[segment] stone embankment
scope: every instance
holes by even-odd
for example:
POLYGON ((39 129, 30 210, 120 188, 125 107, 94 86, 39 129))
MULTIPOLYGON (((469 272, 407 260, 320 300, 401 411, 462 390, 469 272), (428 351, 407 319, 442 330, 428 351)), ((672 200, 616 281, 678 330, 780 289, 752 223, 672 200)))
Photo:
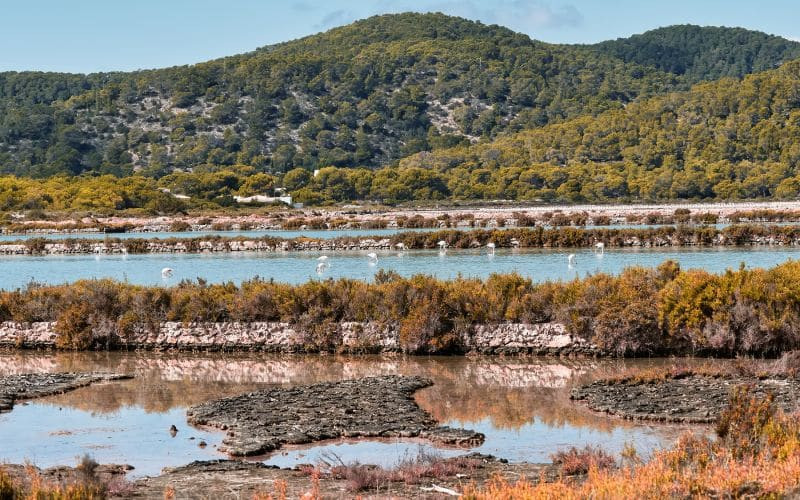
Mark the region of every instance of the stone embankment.
POLYGON ((112 242, 83 241, 71 242, 53 242, 36 245, 13 243, 0 245, 0 255, 54 255, 87 254, 105 255, 135 253, 205 253, 246 252, 319 251, 390 250, 393 246, 389 239, 337 240, 290 240, 277 241, 266 239, 243 240, 239 239, 216 238, 205 240, 166 241, 162 240, 135 240, 112 242), (135 251, 131 252, 130 247, 131 243, 136 245, 135 251))
MULTIPOLYGON (((306 333, 294 324, 280 322, 255 322, 197 323, 163 322, 156 332, 140 331, 125 339, 118 339, 117 344, 123 349, 162 349, 215 351, 234 350, 269 352, 303 352, 307 349, 306 333)), ((510 323, 489 325, 475 325, 462 335, 461 343, 464 351, 485 354, 522 354, 564 356, 594 356, 602 354, 597 347, 585 340, 570 335, 562 324, 553 323, 527 324, 510 323)), ((402 350, 399 340, 399 334, 395 326, 371 322, 342 322, 335 326, 337 331, 331 333, 332 338, 340 339, 340 350, 351 352, 398 352, 402 350)), ((0 322, 0 346, 30 348, 51 348, 56 346, 55 322, 20 323, 12 322, 0 322)))
POLYGON ((571 399, 586 402, 590 409, 632 420, 646 420, 679 423, 713 423, 728 403, 734 387, 745 385, 750 386, 752 396, 759 400, 771 392, 774 396, 776 405, 785 411, 794 411, 797 407, 797 398, 800 393, 800 379, 789 377, 758 378, 754 377, 693 375, 684 377, 674 377, 656 381, 631 381, 599 380, 572 390, 571 399))
POLYGON ((184 238, 153 239, 79 239, 61 240, 31 239, 24 241, 0 242, 0 255, 65 255, 76 254, 113 255, 158 253, 169 254, 245 252, 275 253, 280 252, 314 252, 410 250, 437 247, 433 242, 445 238, 453 248, 481 248, 490 242, 498 248, 562 248, 593 247, 600 242, 607 248, 715 247, 728 246, 800 246, 800 231, 798 227, 776 226, 752 226, 740 230, 693 227, 685 229, 618 229, 602 230, 587 228, 547 229, 542 233, 529 229, 522 229, 499 236, 491 231, 483 230, 457 232, 427 233, 423 236, 407 233, 389 238, 364 238, 344 237, 328 239, 295 238, 285 239, 272 237, 252 238, 212 236, 192 237, 188 232, 184 238))
POLYGON ((484 440, 484 435, 478 432, 441 426, 414 402, 413 393, 434 383, 430 380, 420 377, 384 376, 260 391, 208 402, 192 407, 187 411, 188 421, 191 425, 208 426, 228 431, 219 450, 234 456, 250 456, 266 454, 287 444, 297 445, 338 438, 362 438, 417 437, 441 444, 464 447, 479 446, 484 440))

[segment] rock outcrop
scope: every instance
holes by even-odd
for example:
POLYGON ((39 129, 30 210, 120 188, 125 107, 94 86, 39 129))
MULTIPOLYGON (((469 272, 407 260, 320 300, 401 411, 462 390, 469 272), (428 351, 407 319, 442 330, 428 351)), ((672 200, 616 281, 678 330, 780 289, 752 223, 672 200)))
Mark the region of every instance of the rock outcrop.
POLYGON ((713 423, 725 407, 734 388, 743 385, 749 386, 754 397, 764 397, 768 392, 774 394, 777 406, 791 412, 795 407, 800 387, 800 379, 786 378, 764 378, 733 376, 714 376, 695 375, 683 377, 673 377, 656 381, 632 381, 599 380, 572 390, 571 399, 585 402, 591 409, 632 420, 647 420, 680 423, 713 423))
POLYGON ((30 373, 0 377, 0 411, 8 411, 13 408, 15 401, 22 399, 30 399, 68 392, 97 382, 133 378, 129 375, 109 373, 30 373))
POLYGON ((189 424, 208 426, 228 431, 219 450, 234 456, 251 456, 264 454, 277 449, 286 444, 303 444, 337 438, 394 437, 418 437, 442 444, 467 447, 480 445, 484 439, 483 434, 472 431, 438 426, 435 420, 417 405, 413 398, 413 392, 433 384, 431 380, 420 377, 382 376, 260 391, 204 403, 190 408, 187 412, 189 424))

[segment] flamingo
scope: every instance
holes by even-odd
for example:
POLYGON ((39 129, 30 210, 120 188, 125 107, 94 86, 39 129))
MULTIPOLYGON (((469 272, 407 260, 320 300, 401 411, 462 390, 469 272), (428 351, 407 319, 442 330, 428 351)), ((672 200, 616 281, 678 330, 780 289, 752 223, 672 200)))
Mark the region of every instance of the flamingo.
POLYGON ((575 254, 569 254, 568 257, 568 265, 570 268, 574 267, 575 263, 575 254))
POLYGON ((161 274, 162 278, 168 278, 173 276, 173 269, 168 267, 166 267, 161 270, 161 274))
POLYGON ((594 244, 595 250, 595 251, 599 251, 601 255, 604 254, 604 243, 602 242, 598 242, 594 244))

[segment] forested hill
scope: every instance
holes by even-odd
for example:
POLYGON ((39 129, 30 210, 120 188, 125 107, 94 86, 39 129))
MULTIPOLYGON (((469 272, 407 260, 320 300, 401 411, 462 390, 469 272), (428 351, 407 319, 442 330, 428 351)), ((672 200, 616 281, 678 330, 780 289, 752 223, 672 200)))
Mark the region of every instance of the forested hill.
POLYGON ((800 191, 800 61, 792 61, 778 69, 749 75, 741 80, 729 78, 694 86, 691 90, 646 99, 619 110, 611 110, 594 117, 583 117, 499 138, 489 143, 418 154, 400 162, 404 167, 421 167, 439 173, 448 183, 445 195, 457 198, 497 198, 578 201, 584 200, 683 199, 796 198, 800 191))
MULTIPOLYGON (((539 42, 499 26, 490 26, 440 14, 402 14, 373 17, 328 32, 197 65, 127 73, 73 75, 42 73, 0 73, 0 173, 37 176, 102 172, 123 175, 136 171, 155 177, 201 165, 223 166, 245 164, 267 172, 280 173, 296 167, 311 169, 326 165, 379 167, 418 152, 451 147, 623 107, 644 97, 687 88, 691 78, 635 62, 627 62, 595 46, 555 45, 539 42)), ((707 66, 728 75, 727 65, 738 65, 738 58, 718 51, 707 66)), ((787 41, 786 51, 771 50, 758 64, 778 64, 795 46, 787 41)))
POLYGON ((676 25, 648 31, 642 34, 600 43, 593 46, 599 53, 609 55, 629 62, 643 65, 678 75, 684 75, 689 82, 718 79, 724 77, 741 77, 747 74, 773 69, 786 62, 800 57, 800 43, 776 36, 741 28, 703 27, 692 25, 676 25))

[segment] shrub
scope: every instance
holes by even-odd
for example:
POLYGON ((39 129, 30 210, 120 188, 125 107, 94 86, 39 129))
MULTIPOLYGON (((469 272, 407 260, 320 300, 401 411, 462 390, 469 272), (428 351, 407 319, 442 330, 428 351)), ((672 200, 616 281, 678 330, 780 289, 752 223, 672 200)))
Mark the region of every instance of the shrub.
POLYGON ((176 220, 170 223, 169 230, 172 232, 183 232, 187 231, 191 228, 190 224, 184 221, 180 220, 176 220))
POLYGON ((563 473, 567 475, 585 474, 594 468, 600 470, 613 468, 616 464, 614 458, 599 447, 588 445, 581 449, 572 447, 565 451, 559 451, 550 456, 554 464, 559 465, 563 473))

